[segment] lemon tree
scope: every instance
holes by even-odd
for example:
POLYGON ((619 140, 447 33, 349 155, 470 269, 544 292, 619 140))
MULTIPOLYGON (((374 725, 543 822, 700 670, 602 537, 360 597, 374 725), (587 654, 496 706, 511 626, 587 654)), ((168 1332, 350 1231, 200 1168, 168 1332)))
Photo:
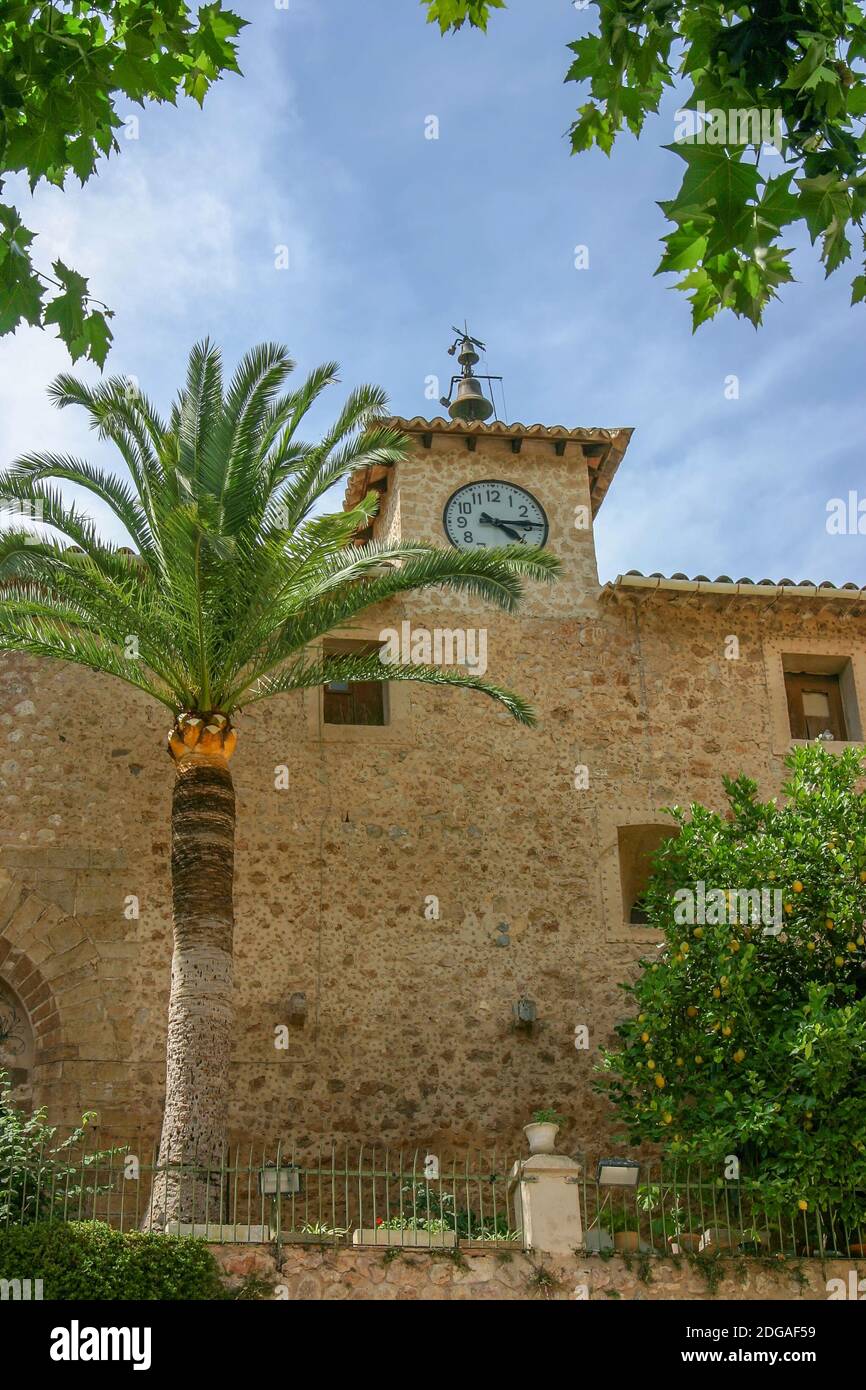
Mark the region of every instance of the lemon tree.
POLYGON ((669 1157, 699 1162, 721 1176, 731 1155, 767 1213, 837 1212, 848 1225, 866 1221, 866 806, 863 755, 853 748, 836 757, 818 743, 797 749, 786 759, 789 775, 780 798, 763 804, 750 778, 724 779, 728 808, 722 815, 701 805, 670 810, 679 832, 660 847, 644 902, 650 923, 663 933, 663 943, 641 962, 639 978, 622 986, 632 1001, 632 1012, 617 1028, 619 1045, 603 1052, 598 1088, 608 1094, 632 1142, 661 1146, 669 1157))

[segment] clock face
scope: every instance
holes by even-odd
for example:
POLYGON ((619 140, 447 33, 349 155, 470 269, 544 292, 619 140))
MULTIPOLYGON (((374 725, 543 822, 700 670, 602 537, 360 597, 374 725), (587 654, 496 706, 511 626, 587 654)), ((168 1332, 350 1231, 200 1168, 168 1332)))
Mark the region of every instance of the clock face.
POLYGON ((464 550, 522 544, 542 546, 547 542, 549 529, 547 517, 540 503, 524 488, 500 480, 482 480, 465 485, 452 494, 445 506, 443 516, 444 529, 449 540, 455 547, 464 550))

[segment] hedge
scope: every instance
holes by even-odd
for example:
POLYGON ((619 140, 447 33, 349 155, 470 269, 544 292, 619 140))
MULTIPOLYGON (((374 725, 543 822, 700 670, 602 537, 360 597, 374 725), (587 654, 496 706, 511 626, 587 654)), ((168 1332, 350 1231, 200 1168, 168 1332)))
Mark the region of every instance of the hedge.
POLYGON ((0 1228, 0 1279, 42 1279, 44 1300, 215 1300, 227 1297, 212 1254, 202 1240, 136 1231, 120 1232, 101 1222, 52 1222, 0 1228))

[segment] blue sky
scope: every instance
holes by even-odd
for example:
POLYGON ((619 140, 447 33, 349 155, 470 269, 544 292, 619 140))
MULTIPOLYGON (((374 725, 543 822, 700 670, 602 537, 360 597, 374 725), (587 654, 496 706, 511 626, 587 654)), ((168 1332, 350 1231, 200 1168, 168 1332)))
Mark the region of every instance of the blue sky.
MULTIPOLYGON (((466 31, 442 39, 415 0, 293 0, 282 10, 268 0, 235 0, 251 24, 241 37, 242 78, 227 78, 199 108, 129 108, 140 130, 83 190, 41 190, 21 206, 44 264, 57 255, 90 277, 92 291, 116 310, 110 371, 132 373, 165 408, 182 378, 189 346, 207 333, 221 343, 230 364, 256 340, 286 342, 302 369, 336 357, 346 386, 373 380, 385 386, 396 414, 440 414, 424 393, 428 375, 450 376, 450 327, 464 320, 488 343, 487 369, 504 374, 508 418, 530 424, 634 426, 636 435, 596 525, 601 578, 630 570, 866 581, 865 537, 827 535, 826 503, 854 488, 864 497, 866 314, 849 306, 850 276, 844 269, 827 282, 806 240, 794 257, 797 277, 759 330, 726 316, 691 334, 689 305, 654 272, 665 224, 655 200, 674 196, 681 162, 660 147, 673 139, 677 101, 671 99, 638 143, 626 135, 609 160, 596 152, 571 159, 564 136, 581 92, 563 81, 569 40, 591 30, 593 10, 575 11, 566 0, 513 0, 485 35, 466 31), (589 268, 574 269, 576 245, 588 247, 589 268), (288 247, 289 269, 274 269, 278 246, 288 247), (439 119, 439 139, 424 138, 429 116, 439 119), (739 399, 726 399, 725 382, 739 378, 739 399)), ((80 418, 50 409, 44 386, 69 364, 61 345, 46 334, 26 330, 0 341, 0 466, 24 451, 53 448, 108 461, 80 418)), ((336 391, 314 422, 323 425, 341 401, 336 391)))

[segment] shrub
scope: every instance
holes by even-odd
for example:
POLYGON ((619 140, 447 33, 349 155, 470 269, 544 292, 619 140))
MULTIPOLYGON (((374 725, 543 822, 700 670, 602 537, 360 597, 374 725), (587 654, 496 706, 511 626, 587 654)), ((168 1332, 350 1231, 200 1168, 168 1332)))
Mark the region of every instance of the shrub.
POLYGON ((72 1222, 54 1221, 0 1229, 0 1279, 42 1279, 44 1299, 85 1301, 108 1300, 175 1300, 198 1301, 227 1298, 215 1260, 203 1241, 148 1232, 120 1232, 100 1222, 72 1222))
POLYGON ((699 1162, 721 1173, 727 1155, 739 1156, 745 1187, 765 1213, 807 1222, 821 1211, 826 1229, 831 1211, 850 1231, 866 1218, 866 928, 866 797, 860 789, 864 755, 852 749, 837 757, 816 744, 795 750, 787 760, 790 776, 778 801, 760 803, 755 784, 745 777, 724 781, 730 809, 721 815, 700 805, 671 812, 681 832, 661 845, 645 900, 649 921, 664 934, 664 947, 643 962, 637 982, 623 986, 635 1001, 635 1014, 619 1025, 620 1049, 602 1054, 606 1080, 599 1084, 614 1103, 632 1141, 660 1146, 671 1159, 699 1162), (755 897, 743 920, 744 894, 758 890, 779 910, 772 925, 754 914, 755 897), (704 902, 698 923, 688 904, 704 902))
POLYGON ((82 1144, 92 1115, 89 1111, 82 1118, 81 1124, 64 1140, 56 1142, 57 1128, 48 1125, 45 1110, 41 1109, 29 1115, 11 1105, 8 1075, 0 1068, 0 1225, 13 1222, 19 1224, 64 1217, 70 1211, 75 1211, 80 1201, 106 1190, 86 1181, 88 1170, 100 1166, 104 1168, 121 1149, 75 1154, 76 1148, 82 1144))

